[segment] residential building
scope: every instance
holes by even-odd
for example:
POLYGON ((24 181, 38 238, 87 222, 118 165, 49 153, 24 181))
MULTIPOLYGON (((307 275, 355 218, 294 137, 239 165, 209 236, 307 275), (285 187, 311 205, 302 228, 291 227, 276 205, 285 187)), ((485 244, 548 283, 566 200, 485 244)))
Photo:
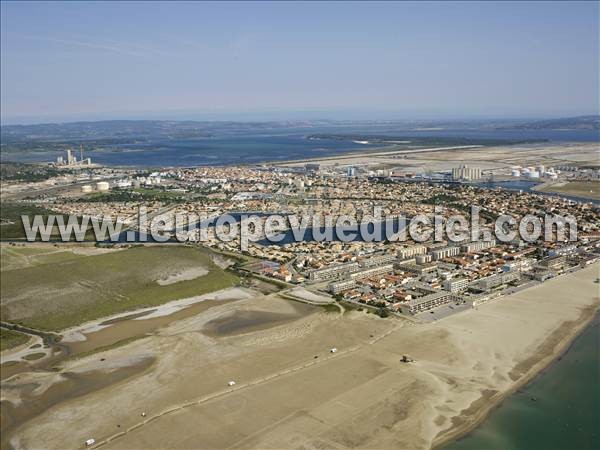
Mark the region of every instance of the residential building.
POLYGON ((443 285, 444 289, 453 293, 463 291, 467 289, 470 281, 466 278, 455 278, 444 281, 443 285))
POLYGON ((435 261, 445 258, 455 256, 460 253, 460 247, 456 246, 446 246, 448 247, 437 248, 432 250, 431 253, 432 259, 435 261))

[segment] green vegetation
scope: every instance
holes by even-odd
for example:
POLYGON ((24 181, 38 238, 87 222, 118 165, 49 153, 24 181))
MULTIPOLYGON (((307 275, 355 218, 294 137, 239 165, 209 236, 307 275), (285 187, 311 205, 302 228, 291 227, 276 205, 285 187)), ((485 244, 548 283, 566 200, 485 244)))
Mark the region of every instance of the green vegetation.
POLYGON ((337 305, 332 303, 333 304, 329 304, 323 305, 320 307, 327 313, 340 313, 340 309, 337 305))
POLYGON ((36 352, 38 353, 34 353, 23 356, 23 359, 30 361, 32 361, 40 359, 44 357, 45 355, 45 353, 41 352, 36 352))
POLYGON ((41 248, 37 247, 24 247, 18 246, 23 244, 11 245, 0 246, 0 254, 1 262, 0 269, 2 272, 12 270, 25 268, 43 264, 57 263, 86 257, 82 255, 78 255, 67 249, 52 247, 41 248))
POLYGON ((77 200, 79 202, 100 202, 104 203, 113 202, 144 201, 148 202, 159 201, 165 203, 178 203, 190 200, 190 195, 186 192, 169 190, 158 188, 139 188, 130 190, 124 189, 115 190, 108 192, 97 192, 91 193, 77 200))
POLYGON ((64 174, 66 171, 61 172, 54 168, 48 166, 36 164, 28 164, 20 163, 4 162, 0 164, 0 179, 3 181, 19 181, 30 182, 43 181, 56 176, 64 174))
MULTIPOLYGON (((62 216, 65 224, 68 222, 69 216, 65 214, 61 214, 48 209, 27 203, 15 203, 3 202, 0 206, 0 240, 12 240, 25 239, 26 235, 21 216, 26 214, 29 218, 31 224, 35 215, 41 215, 45 223, 48 219, 48 215, 52 214, 62 216)), ((85 235, 85 240, 89 241, 95 239, 91 223, 85 235)), ((56 239, 60 237, 57 227, 55 225, 52 232, 51 239, 56 239)), ((36 240, 40 241, 39 234, 36 240)), ((75 240, 74 235, 71 240, 75 240)))
POLYGON ((29 337, 25 334, 3 328, 0 328, 0 351, 2 351, 22 345, 29 341, 29 337))
POLYGON ((144 307, 156 306, 169 301, 203 294, 236 285, 239 278, 234 274, 221 269, 213 263, 205 250, 175 245, 138 247, 92 256, 2 272, 1 299, 1 311, 4 320, 43 330, 59 330, 99 318, 144 307), (195 279, 160 285, 156 281, 198 266, 208 269, 209 273, 195 279))
POLYGON ((188 202, 192 200, 206 204, 214 203, 219 201, 206 196, 210 192, 198 188, 185 191, 177 190, 172 190, 162 187, 153 187, 151 188, 143 187, 132 189, 117 189, 107 192, 94 192, 72 201, 77 202, 102 202, 100 203, 139 201, 150 202, 160 202, 166 204, 188 202))
POLYGON ((12 203, 3 202, 0 206, 0 239, 21 239, 26 237, 21 219, 21 215, 28 215, 31 221, 35 215, 42 215, 46 221, 48 215, 54 213, 50 210, 30 204, 12 203))
POLYGON ((423 203, 428 204, 439 205, 444 206, 448 206, 452 204, 458 200, 458 198, 454 196, 447 194, 437 194, 423 201, 423 203))

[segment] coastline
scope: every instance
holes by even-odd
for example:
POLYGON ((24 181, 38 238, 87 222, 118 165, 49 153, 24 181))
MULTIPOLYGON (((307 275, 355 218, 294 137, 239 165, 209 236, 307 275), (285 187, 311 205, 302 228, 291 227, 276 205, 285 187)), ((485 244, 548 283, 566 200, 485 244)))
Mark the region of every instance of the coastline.
MULTIPOLYGON (((552 351, 533 363, 523 376, 516 381, 508 390, 493 395, 489 397, 482 396, 461 413, 460 419, 464 422, 437 435, 430 447, 434 450, 441 450, 447 445, 468 435, 485 422, 493 411, 501 406, 504 401, 523 387, 533 382, 547 370, 563 355, 568 352, 573 343, 591 324, 600 312, 600 305, 592 305, 582 311, 579 320, 574 321, 575 327, 561 339, 557 342, 552 341, 560 331, 560 328, 556 330, 547 338, 541 347, 552 346, 552 351), (490 404, 483 407, 479 407, 482 400, 490 404), (471 408, 475 411, 470 412, 471 408)), ((561 327, 572 324, 570 322, 565 322, 561 327)))
MULTIPOLYGON (((19 424, 12 434, 15 448, 70 448, 92 436, 100 443, 114 435, 118 423, 122 432, 102 448, 193 448, 199 442, 209 443, 208 448, 313 448, 330 441, 352 448, 439 448, 474 429, 508 396, 532 380, 554 361, 587 325, 600 304, 594 279, 600 267, 598 263, 583 269, 435 322, 418 324, 351 311, 343 315, 322 313, 308 315, 296 321, 247 334, 214 338, 206 334, 205 325, 212 320, 227 316, 234 309, 287 312, 294 307, 278 298, 256 297, 214 307, 206 312, 171 323, 143 339, 100 353, 67 362, 60 374, 88 377, 148 358, 155 361, 152 370, 55 405, 46 412, 19 424), (229 418, 225 421, 213 419, 215 410, 229 418), (400 362, 403 354, 415 360, 409 365, 400 362), (227 380, 236 380, 236 389, 227 389, 227 380), (303 396, 293 395, 297 387, 303 388, 303 396), (68 428, 61 425, 67 416, 71 422, 68 428), (333 358, 328 350, 334 347, 339 350, 333 358), (140 411, 149 411, 147 419, 139 416, 140 411), (200 422, 204 427, 189 427, 200 422)), ((61 387, 55 373, 25 373, 12 382, 14 393, 36 382, 61 387)))

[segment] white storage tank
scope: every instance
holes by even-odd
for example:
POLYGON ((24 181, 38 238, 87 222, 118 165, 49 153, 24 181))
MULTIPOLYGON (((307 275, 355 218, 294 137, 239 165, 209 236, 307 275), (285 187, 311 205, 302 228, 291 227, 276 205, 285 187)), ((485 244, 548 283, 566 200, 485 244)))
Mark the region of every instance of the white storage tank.
POLYGON ((521 173, 519 169, 513 169, 511 172, 511 176, 516 177, 520 177, 521 173))
POLYGON ((105 181, 101 181, 101 182, 96 183, 96 187, 97 191, 101 192, 105 192, 109 190, 109 183, 105 181))
POLYGON ((83 185, 81 188, 82 193, 91 193, 92 191, 93 190, 91 185, 83 185))
POLYGON ((530 177, 528 178, 540 178, 540 173, 537 171, 530 171, 528 176, 530 177))

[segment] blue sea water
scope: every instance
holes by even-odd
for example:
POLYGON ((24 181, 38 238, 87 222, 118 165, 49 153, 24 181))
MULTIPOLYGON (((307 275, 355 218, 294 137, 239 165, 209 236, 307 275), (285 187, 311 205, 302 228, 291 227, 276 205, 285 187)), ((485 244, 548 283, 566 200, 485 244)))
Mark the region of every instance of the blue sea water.
POLYGON ((600 448, 600 316, 597 315, 592 323, 575 341, 568 351, 536 379, 508 399, 488 417, 482 425, 469 435, 444 447, 443 450, 595 450, 600 448))
MULTIPOLYGON (((593 142, 599 140, 598 131, 548 130, 479 130, 475 129, 439 130, 398 130, 391 126, 329 127, 295 128, 264 131, 249 131, 242 133, 227 133, 204 138, 178 139, 155 139, 145 142, 116 145, 111 149, 88 151, 85 156, 91 156, 94 162, 109 166, 150 167, 186 167, 216 165, 253 164, 270 161, 317 158, 332 156, 379 146, 356 143, 351 140, 325 139, 309 139, 308 136, 316 134, 341 134, 391 136, 402 139, 421 138, 453 138, 519 140, 546 139, 553 142, 593 142)), ((33 162, 54 161, 62 152, 27 152, 19 154, 0 154, 2 161, 33 162)))

